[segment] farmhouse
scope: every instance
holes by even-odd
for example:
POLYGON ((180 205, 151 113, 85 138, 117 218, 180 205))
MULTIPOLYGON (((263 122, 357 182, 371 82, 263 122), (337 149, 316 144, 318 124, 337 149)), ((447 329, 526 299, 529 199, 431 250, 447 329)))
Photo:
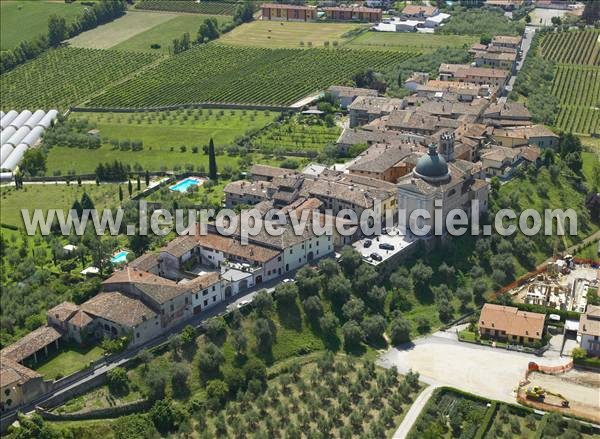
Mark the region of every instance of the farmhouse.
POLYGON ((580 346, 587 351, 590 356, 600 356, 600 306, 592 305, 588 305, 585 313, 581 314, 579 324, 578 338, 580 339, 580 346))
POLYGON ((515 307, 505 306, 486 303, 481 310, 478 326, 480 336, 496 338, 522 344, 529 344, 541 341, 544 331, 545 314, 521 311, 515 307))
POLYGON ((382 18, 382 10, 380 9, 363 7, 340 7, 336 6, 334 7, 323 7, 321 9, 329 20, 344 21, 379 22, 382 18))
POLYGON ((481 155, 482 166, 487 176, 490 177, 496 176, 505 177, 510 176, 513 171, 523 163, 537 163, 540 153, 538 148, 532 147, 509 148, 500 146, 495 146, 481 155))
POLYGON ((0 413, 10 410, 33 401, 39 396, 50 390, 52 384, 48 381, 44 381, 42 375, 20 364, 16 361, 0 353, 0 413))
POLYGON ((261 4, 261 10, 262 12, 261 19, 266 20, 300 21, 308 21, 316 19, 316 8, 306 6, 289 4, 269 3, 261 4))
POLYGON ((376 90, 371 89, 351 87, 341 86, 331 86, 326 90, 339 102, 341 109, 346 109, 356 98, 360 96, 364 96, 377 97, 378 94, 376 90))

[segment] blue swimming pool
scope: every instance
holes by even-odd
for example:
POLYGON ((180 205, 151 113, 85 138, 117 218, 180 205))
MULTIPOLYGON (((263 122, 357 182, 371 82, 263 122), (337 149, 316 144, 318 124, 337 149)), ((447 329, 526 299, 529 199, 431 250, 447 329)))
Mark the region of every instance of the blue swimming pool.
POLYGON ((121 264, 126 262, 127 260, 127 255, 130 253, 127 251, 120 251, 120 252, 114 255, 111 259, 111 263, 116 265, 117 264, 121 264))
POLYGON ((185 179, 180 181, 174 185, 170 186, 169 189, 174 191, 183 192, 181 193, 187 192, 187 191, 190 187, 200 185, 201 181, 195 178, 187 178, 185 179))

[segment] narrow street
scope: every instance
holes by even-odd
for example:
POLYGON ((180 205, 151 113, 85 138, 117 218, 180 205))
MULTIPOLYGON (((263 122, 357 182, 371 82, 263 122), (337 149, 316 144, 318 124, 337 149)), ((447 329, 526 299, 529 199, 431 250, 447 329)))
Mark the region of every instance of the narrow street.
POLYGON ((531 44, 537 28, 530 26, 526 26, 525 30, 521 44, 521 57, 517 62, 515 74, 511 76, 505 89, 507 94, 499 99, 499 102, 506 103, 508 94, 512 91, 518 74, 524 64, 524 62, 531 46, 531 44))

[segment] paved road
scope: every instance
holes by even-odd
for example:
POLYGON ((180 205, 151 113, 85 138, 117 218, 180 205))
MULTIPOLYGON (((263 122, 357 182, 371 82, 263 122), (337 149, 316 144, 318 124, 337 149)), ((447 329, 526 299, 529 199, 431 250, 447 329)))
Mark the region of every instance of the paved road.
POLYGON ((408 411, 399 427, 396 431, 393 436, 394 439, 405 439, 419 417, 422 410, 430 398, 436 388, 440 386, 436 385, 430 385, 421 392, 408 411))
MULTIPOLYGON (((516 66, 516 73, 510 78, 508 83, 506 87, 506 95, 512 91, 518 72, 522 69, 523 65, 528 53, 531 46, 532 41, 536 31, 536 28, 532 26, 526 26, 521 45, 521 56, 516 66)), ((502 96, 504 97, 499 98, 499 102, 503 103, 507 101, 507 96, 502 96)))

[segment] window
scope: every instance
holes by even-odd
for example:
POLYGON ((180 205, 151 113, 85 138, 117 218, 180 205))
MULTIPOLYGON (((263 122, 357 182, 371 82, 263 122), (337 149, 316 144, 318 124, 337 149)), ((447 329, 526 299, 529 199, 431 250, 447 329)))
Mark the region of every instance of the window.
POLYGON ((108 324, 104 324, 104 328, 106 331, 110 331, 110 328, 108 324))
POLYGON ((170 307, 170 311, 173 312, 174 310, 174 306, 171 302, 170 307))
POLYGON ((204 306, 207 306, 208 304, 208 300, 206 300, 208 299, 204 300, 204 306))
POLYGON ((6 396, 10 395, 10 388, 6 388, 4 392, 6 396))
POLYGON ((188 297, 185 297, 185 303, 187 306, 188 302, 188 297))
POLYGON ((202 294, 203 296, 207 296, 208 294, 208 289, 204 289, 206 290, 203 290, 202 294))
POLYGON ((213 303, 216 302, 217 298, 217 296, 213 296, 212 299, 213 299, 213 303))
POLYGON ((198 299, 198 293, 195 294, 195 299, 198 299))
POLYGON ((212 286, 212 290, 214 293, 215 289, 215 285, 212 286))
POLYGON ((140 338, 140 334, 138 331, 136 334, 136 338, 140 338))
POLYGON ((281 260, 281 255, 280 257, 279 255, 277 260, 280 262, 281 260))

